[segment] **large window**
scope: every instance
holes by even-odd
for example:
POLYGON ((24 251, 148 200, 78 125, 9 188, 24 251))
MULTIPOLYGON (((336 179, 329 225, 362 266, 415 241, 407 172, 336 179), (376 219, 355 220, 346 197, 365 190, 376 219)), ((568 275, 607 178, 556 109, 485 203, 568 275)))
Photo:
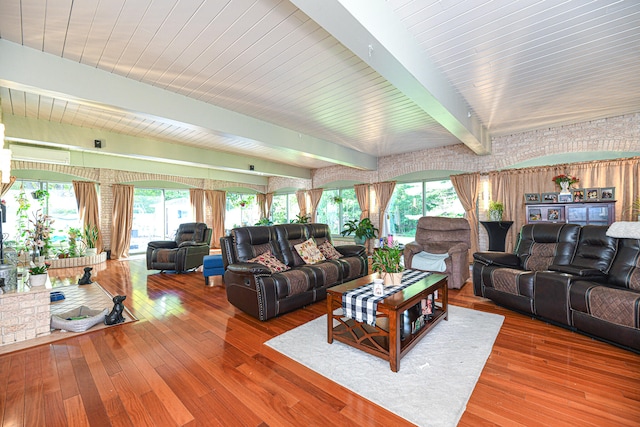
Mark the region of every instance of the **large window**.
POLYGON ((149 241, 162 240, 170 240, 174 238, 178 227, 181 223, 193 221, 191 210, 189 190, 165 189, 151 189, 135 188, 134 193, 134 202, 133 223, 131 235, 130 252, 134 253, 145 252, 149 241))
POLYGON ((389 232, 398 240, 404 243, 412 241, 415 236, 418 219, 423 216, 463 217, 464 211, 450 180, 428 181, 409 183, 398 183, 387 209, 387 214, 385 218, 389 232))
POLYGON ((1 225, 5 240, 5 245, 21 249, 23 238, 20 234, 20 230, 28 226, 28 220, 33 220, 36 212, 40 210, 53 219, 50 241, 52 251, 52 255, 65 248, 67 243, 67 231, 71 228, 81 228, 75 195, 72 183, 68 182, 49 182, 17 180, 3 198, 7 208, 6 222, 1 225), (22 196, 28 208, 22 221, 18 216, 19 200, 22 196), (50 195, 41 200, 35 199, 31 194, 38 190, 44 190, 50 195))
POLYGON ((317 222, 328 224, 332 234, 337 235, 342 231, 344 223, 350 220, 360 218, 361 211, 353 188, 338 189, 324 190, 317 211, 317 222))
POLYGON ((293 192, 286 194, 282 194, 274 195, 271 207, 271 219, 274 224, 280 224, 289 223, 295 220, 297 215, 299 214, 299 208, 296 196, 293 192))
POLYGON ((253 194, 247 194, 227 192, 226 199, 225 229, 230 229, 242 226, 251 226, 256 224, 260 219, 260 212, 256 200, 256 196, 253 194))

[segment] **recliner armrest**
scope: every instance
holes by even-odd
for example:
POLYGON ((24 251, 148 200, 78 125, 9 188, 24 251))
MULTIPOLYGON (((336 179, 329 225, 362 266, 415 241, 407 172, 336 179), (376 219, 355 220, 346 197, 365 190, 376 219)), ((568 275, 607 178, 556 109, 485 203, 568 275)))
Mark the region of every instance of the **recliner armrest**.
POLYGON ((272 271, 267 267, 261 264, 257 263, 238 263, 234 264, 230 264, 227 266, 227 270, 238 274, 249 274, 254 275, 258 274, 265 275, 271 275, 272 271))
POLYGON ((469 248, 466 244, 462 243, 458 243, 454 245, 446 252, 451 255, 457 253, 462 253, 466 252, 470 249, 469 248))
POLYGON ((338 246, 335 246, 335 248, 338 252, 344 256, 355 256, 366 257, 366 250, 365 246, 361 245, 342 245, 338 246))
POLYGON ((549 270, 573 275, 595 281, 604 281, 607 279, 607 275, 597 269, 568 265, 561 265, 553 264, 548 267, 549 270))
POLYGON ((187 247, 191 247, 204 246, 208 247, 209 245, 205 243, 192 241, 184 241, 177 246, 180 248, 187 247))
POLYGON ((404 249, 404 253, 408 252, 414 254, 420 253, 424 250, 422 245, 415 241, 405 244, 404 249))
POLYGON ((177 245, 175 241, 150 241, 152 242, 148 242, 148 248, 155 249, 172 249, 177 247, 177 245))
POLYGON ((512 253, 502 252, 490 252, 477 252, 472 255, 475 261, 485 265, 495 265, 505 267, 510 267, 521 268, 521 263, 520 258, 516 255, 512 253))

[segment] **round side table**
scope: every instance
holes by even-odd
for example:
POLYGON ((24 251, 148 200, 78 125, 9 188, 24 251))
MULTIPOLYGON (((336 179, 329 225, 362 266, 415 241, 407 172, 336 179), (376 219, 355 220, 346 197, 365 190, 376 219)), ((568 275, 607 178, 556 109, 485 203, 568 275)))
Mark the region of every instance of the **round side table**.
POLYGON ((487 231, 489 239, 489 251, 496 251, 505 252, 505 243, 506 235, 513 223, 513 221, 479 221, 484 227, 487 231))

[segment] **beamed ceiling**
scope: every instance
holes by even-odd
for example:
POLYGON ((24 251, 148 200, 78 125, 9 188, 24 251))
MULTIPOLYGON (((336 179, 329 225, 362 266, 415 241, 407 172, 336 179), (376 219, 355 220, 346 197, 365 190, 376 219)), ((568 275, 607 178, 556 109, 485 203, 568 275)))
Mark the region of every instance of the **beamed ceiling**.
POLYGON ((256 174, 309 177, 309 170, 336 164, 375 170, 378 157, 462 143, 478 156, 491 153, 491 137, 638 112, 640 108, 640 1, 434 0, 134 0, 0 0, 0 98, 8 140, 80 150, 93 150, 93 137, 107 139, 102 153, 163 160, 249 174, 248 165, 257 163, 256 174))

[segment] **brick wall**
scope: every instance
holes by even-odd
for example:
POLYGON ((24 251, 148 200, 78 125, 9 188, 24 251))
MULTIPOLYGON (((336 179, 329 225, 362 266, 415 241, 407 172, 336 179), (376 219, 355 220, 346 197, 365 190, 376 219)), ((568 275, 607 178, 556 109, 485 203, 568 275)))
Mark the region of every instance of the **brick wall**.
POLYGON ((50 300, 49 289, 42 287, 43 289, 34 289, 28 292, 12 292, 0 295, 0 345, 10 344, 50 334, 50 300))

